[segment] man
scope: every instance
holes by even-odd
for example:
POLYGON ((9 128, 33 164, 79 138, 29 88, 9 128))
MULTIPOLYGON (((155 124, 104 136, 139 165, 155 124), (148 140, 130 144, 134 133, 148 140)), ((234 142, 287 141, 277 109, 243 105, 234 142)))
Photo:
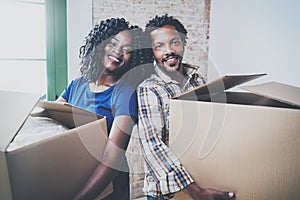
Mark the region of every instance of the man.
POLYGON ((194 199, 210 200, 215 199, 232 199, 236 195, 233 193, 223 192, 212 189, 203 189, 197 185, 175 155, 171 151, 168 147, 169 125, 169 99, 185 91, 204 83, 202 76, 198 73, 199 71, 198 67, 182 63, 187 37, 187 32, 183 25, 176 19, 168 15, 164 15, 160 17, 157 16, 148 22, 145 32, 151 46, 154 60, 155 73, 139 85, 138 89, 139 117, 139 135, 146 163, 146 174, 144 184, 144 191, 147 195, 147 199, 169 199, 173 197, 176 192, 182 190, 194 199))

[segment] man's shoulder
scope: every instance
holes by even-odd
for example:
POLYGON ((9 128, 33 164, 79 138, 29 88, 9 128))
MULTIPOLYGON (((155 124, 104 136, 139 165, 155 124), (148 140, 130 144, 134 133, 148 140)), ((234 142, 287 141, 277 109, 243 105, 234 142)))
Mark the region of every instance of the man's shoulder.
POLYGON ((184 68, 192 70, 199 70, 200 68, 200 66, 195 65, 187 63, 184 63, 182 64, 184 68))
POLYGON ((207 79, 207 75, 205 71, 206 71, 203 67, 203 70, 200 66, 191 64, 184 63, 183 65, 184 67, 185 73, 189 76, 195 74, 197 74, 198 75, 200 80, 202 81, 200 82, 206 83, 207 79))
POLYGON ((164 81, 160 79, 156 74, 152 74, 149 78, 145 79, 144 81, 139 84, 138 88, 147 88, 145 87, 149 88, 156 87, 159 85, 164 81))

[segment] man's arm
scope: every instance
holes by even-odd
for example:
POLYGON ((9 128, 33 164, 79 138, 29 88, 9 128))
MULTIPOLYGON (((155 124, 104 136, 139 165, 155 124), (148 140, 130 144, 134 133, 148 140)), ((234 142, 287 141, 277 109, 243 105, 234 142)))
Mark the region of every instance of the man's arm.
POLYGON ((169 102, 165 102, 161 97, 162 93, 159 91, 158 87, 140 87, 137 92, 138 92, 139 114, 139 135, 143 150, 144 150, 144 157, 148 165, 151 169, 155 176, 160 187, 162 193, 165 194, 174 193, 179 191, 188 185, 193 182, 193 180, 181 164, 178 159, 171 151, 167 146, 162 140, 162 136, 165 132, 166 125, 164 120, 167 116, 167 114, 163 108, 163 104, 169 104, 169 102))
POLYGON ((164 129, 164 118, 168 116, 164 109, 163 111, 162 105, 170 102, 164 102, 159 96, 159 91, 157 88, 149 87, 140 87, 138 90, 139 116, 139 135, 144 153, 144 157, 148 165, 151 169, 157 180, 161 190, 164 195, 177 192, 183 189, 184 192, 194 199, 204 200, 223 199, 231 199, 235 197, 234 193, 223 192, 212 189, 203 189, 197 185, 187 171, 181 164, 178 158, 176 157, 162 140, 162 137, 164 129))
POLYGON ((197 183, 192 183, 182 190, 186 193, 194 200, 226 200, 235 199, 235 194, 232 192, 224 192, 213 189, 207 188, 209 189, 203 189, 196 184, 197 183))

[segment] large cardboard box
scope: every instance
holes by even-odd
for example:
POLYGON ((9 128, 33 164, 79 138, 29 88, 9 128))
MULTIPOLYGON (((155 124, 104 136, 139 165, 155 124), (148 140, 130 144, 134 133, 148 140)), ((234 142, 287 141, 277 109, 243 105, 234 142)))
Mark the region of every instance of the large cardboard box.
POLYGON ((252 200, 256 199, 263 200, 300 200, 300 88, 274 82, 267 83, 254 86, 242 86, 249 92, 224 91, 229 88, 260 76, 260 75, 244 76, 225 76, 209 84, 197 88, 193 91, 185 93, 170 101, 170 147, 198 184, 204 188, 214 188, 222 190, 236 192, 237 200, 252 200))
MULTIPOLYGON (((69 105, 53 102, 39 101, 38 105, 41 110, 36 113, 39 97, 36 95, 14 92, 0 91, 0 118, 1 122, 0 131, 0 199, 6 200, 10 199, 35 200, 45 199, 54 200, 63 200, 72 199, 82 187, 101 159, 101 158, 107 138, 105 118, 69 105), (7 152, 7 148, 22 126, 30 114, 33 115, 50 117, 69 127, 71 129, 59 135, 7 152)), ((105 196, 113 191, 111 183, 100 196, 105 196)))

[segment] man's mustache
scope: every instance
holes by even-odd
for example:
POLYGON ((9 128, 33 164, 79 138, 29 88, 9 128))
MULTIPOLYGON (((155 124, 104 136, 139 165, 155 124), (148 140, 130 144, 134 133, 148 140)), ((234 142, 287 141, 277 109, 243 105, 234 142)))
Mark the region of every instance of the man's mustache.
POLYGON ((170 57, 174 57, 175 59, 182 58, 182 56, 173 52, 171 54, 167 54, 166 57, 165 56, 162 60, 162 63, 166 62, 170 57))

